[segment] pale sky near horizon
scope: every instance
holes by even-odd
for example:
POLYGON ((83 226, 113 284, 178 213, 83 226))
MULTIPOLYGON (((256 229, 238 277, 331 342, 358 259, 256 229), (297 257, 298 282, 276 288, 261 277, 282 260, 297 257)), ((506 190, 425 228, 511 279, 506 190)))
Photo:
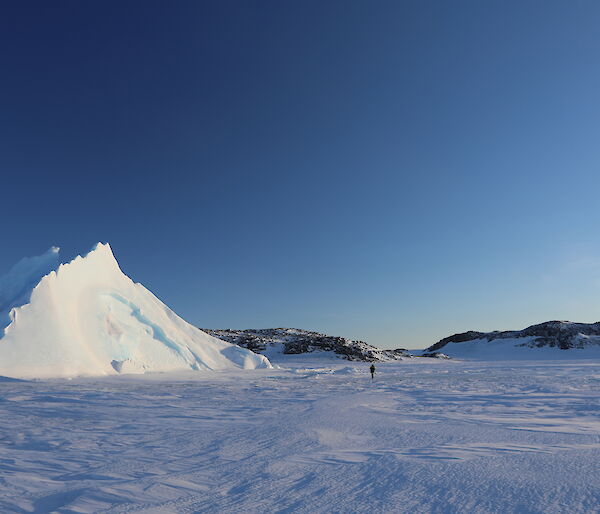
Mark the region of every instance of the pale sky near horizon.
POLYGON ((553 318, 589 322, 600 320, 600 243, 597 236, 600 142, 600 4, 589 1, 564 2, 390 1, 133 2, 5 2, 0 19, 0 172, 4 228, 0 245, 0 276, 21 257, 41 254, 53 245, 61 246, 64 259, 89 250, 98 241, 109 242, 124 272, 144 284, 186 320, 206 328, 296 327, 363 340, 380 347, 424 347, 452 333, 468 330, 517 329, 553 318))

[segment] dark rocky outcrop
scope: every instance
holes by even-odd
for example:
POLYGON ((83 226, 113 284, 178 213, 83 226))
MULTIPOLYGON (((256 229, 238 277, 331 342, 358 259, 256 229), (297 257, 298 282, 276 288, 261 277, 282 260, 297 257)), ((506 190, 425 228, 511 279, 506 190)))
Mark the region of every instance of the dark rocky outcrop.
POLYGON ((426 351, 421 354, 421 357, 433 358, 442 359, 449 359, 451 358, 447 355, 443 353, 439 352, 428 352, 426 351))
POLYGON ((405 349, 386 350, 377 348, 362 341, 353 341, 343 337, 329 336, 316 332, 287 328, 276 328, 272 329, 252 329, 242 330, 220 329, 201 329, 209 334, 218 338, 238 345, 258 353, 265 352, 270 345, 282 345, 282 353, 287 354, 300 354, 318 351, 331 351, 343 358, 355 361, 390 361, 413 357, 405 349))

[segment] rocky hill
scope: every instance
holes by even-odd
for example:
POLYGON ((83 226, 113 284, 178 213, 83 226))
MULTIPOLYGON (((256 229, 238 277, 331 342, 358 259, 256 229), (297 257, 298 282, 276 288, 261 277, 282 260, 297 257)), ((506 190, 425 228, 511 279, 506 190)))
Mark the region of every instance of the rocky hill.
POLYGON ((228 342, 233 343, 258 353, 262 353, 274 347, 281 347, 282 354, 299 354, 320 351, 327 351, 332 352, 345 359, 356 361, 390 361, 413 357, 405 349, 386 350, 380 349, 361 341, 350 340, 343 337, 329 336, 319 333, 305 330, 289 328, 274 328, 272 329, 252 329, 242 330, 220 329, 201 329, 206 333, 228 342))
POLYGON ((497 340, 515 340, 517 346, 534 348, 547 347, 552 347, 564 350, 573 349, 582 349, 587 347, 600 345, 600 322, 588 324, 565 321, 550 321, 530 326, 522 330, 514 331, 502 331, 486 332, 470 331, 449 336, 439 341, 427 349, 428 352, 435 352, 451 345, 472 341, 480 340, 489 342, 497 340))

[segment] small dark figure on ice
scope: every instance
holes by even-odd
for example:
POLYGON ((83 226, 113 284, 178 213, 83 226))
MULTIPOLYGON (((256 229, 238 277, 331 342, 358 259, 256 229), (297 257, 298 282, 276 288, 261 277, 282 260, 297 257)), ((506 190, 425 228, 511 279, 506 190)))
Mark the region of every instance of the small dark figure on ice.
POLYGON ((370 371, 372 380, 374 379, 375 367, 373 363, 370 367, 370 371))

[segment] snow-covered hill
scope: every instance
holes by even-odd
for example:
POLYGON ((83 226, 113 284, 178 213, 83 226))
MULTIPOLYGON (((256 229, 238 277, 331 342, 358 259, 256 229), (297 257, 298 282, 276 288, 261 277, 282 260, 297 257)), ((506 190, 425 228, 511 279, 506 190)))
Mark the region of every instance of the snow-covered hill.
POLYGON ((84 257, 78 257, 69 263, 59 265, 58 248, 53 248, 41 257, 24 259, 12 268, 8 274, 0 279, 0 375, 21 378, 36 378, 109 375, 123 372, 140 373, 147 371, 206 370, 270 367, 270 362, 265 357, 213 337, 184 321, 139 283, 135 283, 121 271, 109 245, 100 243, 84 257))
POLYGON ((289 328, 275 328, 271 329, 252 329, 242 330, 220 329, 201 329, 216 337, 256 352, 263 353, 271 358, 281 354, 303 354, 315 352, 328 352, 333 355, 350 360, 361 361, 390 361, 413 357, 405 349, 386 350, 380 349, 361 341, 354 341, 341 337, 329 336, 316 332, 305 330, 289 328))
POLYGON ((523 356, 540 357, 552 356, 585 357, 600 357, 600 322, 590 324, 565 321, 550 321, 515 331, 501 331, 487 332, 470 331, 453 335, 443 339, 428 348, 428 352, 442 351, 452 357, 510 358, 523 356))

